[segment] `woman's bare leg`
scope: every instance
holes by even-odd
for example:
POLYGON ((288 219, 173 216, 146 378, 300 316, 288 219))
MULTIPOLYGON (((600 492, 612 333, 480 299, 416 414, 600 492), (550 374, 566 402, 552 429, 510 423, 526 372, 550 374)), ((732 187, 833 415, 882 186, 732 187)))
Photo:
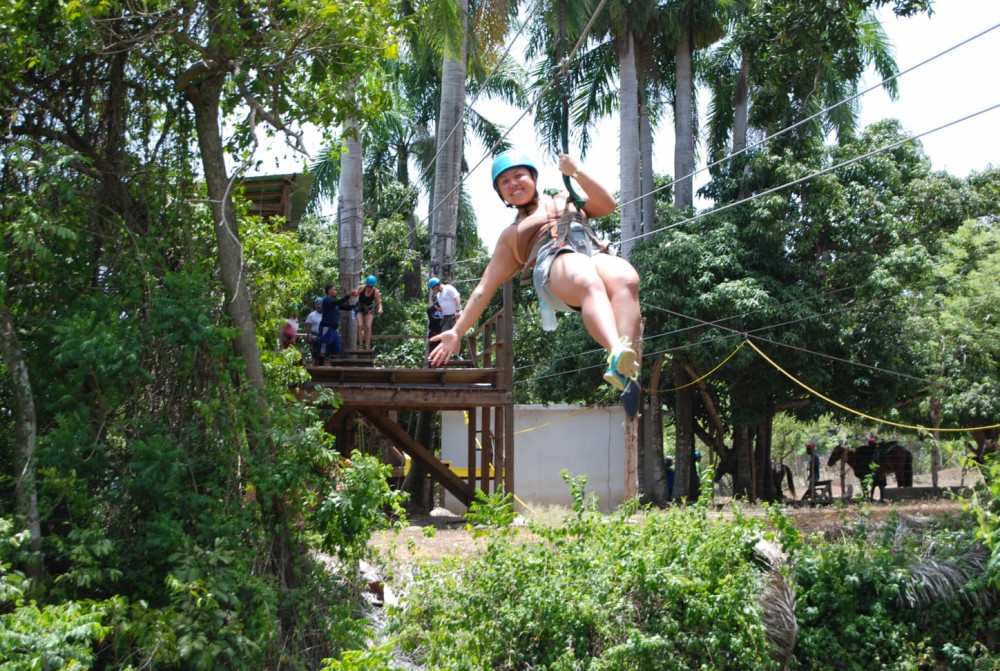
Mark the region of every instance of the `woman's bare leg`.
POLYGON ((620 335, 608 288, 605 285, 592 259, 584 254, 574 253, 563 253, 553 260, 549 278, 550 289, 554 295, 568 305, 580 305, 584 326, 597 343, 609 351, 620 342, 620 335))
POLYGON ((365 349, 371 349, 372 328, 374 312, 368 312, 365 316, 364 320, 365 328, 365 349))
POLYGON ((619 257, 602 254, 594 257, 595 266, 606 288, 618 331, 621 335, 629 337, 633 347, 638 338, 641 315, 638 295, 639 279, 638 273, 630 263, 619 257))

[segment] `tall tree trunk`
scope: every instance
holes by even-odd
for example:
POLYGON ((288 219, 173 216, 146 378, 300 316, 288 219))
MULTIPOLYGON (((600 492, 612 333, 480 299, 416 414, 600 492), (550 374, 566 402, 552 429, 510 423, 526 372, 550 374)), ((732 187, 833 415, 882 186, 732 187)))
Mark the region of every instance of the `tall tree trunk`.
MULTIPOLYGON (((752 500, 755 493, 754 472, 752 456, 752 445, 749 434, 749 428, 745 426, 734 426, 733 431, 733 453, 736 461, 735 472, 733 476, 733 497, 752 500)), ((734 401, 734 407, 738 407, 734 401)))
POLYGON ((25 574, 37 580, 44 578, 44 562, 41 554, 42 538, 37 497, 35 451, 37 432, 37 422, 30 376, 10 314, 5 305, 0 304, 0 352, 7 364, 16 401, 15 415, 16 437, 14 472, 16 478, 15 501, 18 522, 26 525, 31 535, 30 545, 34 558, 25 565, 25 574))
POLYGON ((674 499, 679 500, 695 501, 698 497, 697 477, 694 462, 694 444, 695 440, 693 412, 693 387, 685 386, 690 380, 688 374, 679 361, 673 359, 672 364, 676 386, 683 387, 675 392, 675 436, 676 442, 674 499))
MULTIPOLYGON (((744 53, 742 58, 741 65, 735 90, 733 138, 733 155, 745 151, 747 144, 748 121, 749 111, 749 88, 750 62, 744 53)), ((737 199, 742 200, 746 199, 748 195, 744 180, 741 178, 737 199)), ((746 165, 744 160, 737 160, 735 165, 746 165)))
POLYGON ((431 213, 431 261, 430 273, 447 281, 453 279, 453 267, 456 251, 460 192, 459 188, 464 138, 464 109, 466 86, 468 40, 468 0, 456 0, 463 33, 458 44, 446 49, 442 70, 440 111, 437 126, 437 153, 431 213))
POLYGON ((754 435, 752 439, 753 445, 753 455, 755 460, 756 482, 756 499, 771 502, 780 500, 780 490, 776 489, 771 466, 772 461, 771 436, 773 416, 768 415, 759 423, 751 428, 754 435))
MULTIPOLYGON (((341 295, 360 286, 363 267, 363 229, 364 223, 363 200, 363 177, 362 146, 359 123, 352 118, 345 125, 344 138, 346 151, 341 158, 341 166, 338 205, 338 234, 339 268, 341 295)), ((351 322, 351 310, 343 310, 341 317, 341 333, 344 349, 354 349, 357 345, 357 330, 351 322)))
POLYGON ((732 150, 734 154, 741 152, 746 149, 749 108, 749 85, 750 63, 745 54, 742 58, 741 65, 735 89, 734 105, 733 145, 732 150))
MULTIPOLYGON (((426 299, 426 290, 422 278, 422 270, 420 258, 419 235, 416 216, 412 207, 407 206, 406 210, 403 215, 407 228, 407 240, 409 249, 417 254, 411 268, 403 272, 404 298, 408 300, 426 299)), ((410 154, 408 147, 400 146, 397 161, 397 180, 405 187, 409 188, 410 184, 408 169, 410 154)))
POLYGON ((640 154, 638 81, 636 54, 633 31, 629 31, 619 43, 618 54, 620 77, 620 182, 621 256, 628 259, 635 242, 641 234, 641 184, 640 161, 636 159, 640 154))
POLYGON ((943 417, 943 408, 939 397, 935 395, 930 398, 930 413, 932 421, 932 448, 931 463, 932 487, 936 489, 938 485, 939 472, 941 464, 940 437, 940 429, 943 417))
MULTIPOLYGON (((410 494, 410 500, 418 510, 422 511, 427 507, 424 503, 427 499, 426 492, 429 483, 426 472, 415 460, 411 460, 410 467, 402 484, 401 490, 410 494)), ((435 420, 438 413, 427 411, 420 411, 418 415, 414 438, 417 442, 427 448, 431 453, 435 451, 434 441, 435 437, 435 420)), ((432 501, 429 507, 433 507, 432 501)))
POLYGON ((695 130, 694 117, 694 94, 692 65, 693 45, 689 31, 686 28, 675 50, 676 70, 675 115, 675 152, 674 163, 675 195, 674 202, 677 209, 693 207, 693 185, 695 130))
POLYGON ((219 119, 221 93, 227 76, 223 71, 208 76, 189 86, 185 91, 194 108, 197 138, 215 226, 221 277, 227 293, 224 309, 238 331, 234 344, 235 353, 244 360, 247 377, 252 388, 259 390, 264 389, 264 376, 256 340, 256 335, 244 270, 242 245, 240 240, 233 199, 234 180, 228 176, 224 158, 224 150, 219 119))
POLYGON ((653 155, 653 134, 649 111, 648 101, 643 88, 640 88, 641 103, 639 109, 639 133, 641 164, 641 229, 645 234, 655 229, 655 217, 654 172, 652 167, 653 155))
POLYGON ((661 382, 664 359, 658 356, 652 363, 649 381, 649 401, 647 429, 644 444, 645 465, 650 470, 647 474, 647 481, 651 481, 649 496, 653 503, 661 508, 667 504, 666 473, 664 464, 663 435, 663 415, 659 389, 661 382))

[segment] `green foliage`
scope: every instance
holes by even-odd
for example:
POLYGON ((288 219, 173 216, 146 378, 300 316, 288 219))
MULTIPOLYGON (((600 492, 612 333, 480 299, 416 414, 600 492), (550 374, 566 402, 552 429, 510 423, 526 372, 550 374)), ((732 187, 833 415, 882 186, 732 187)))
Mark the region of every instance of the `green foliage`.
POLYGON ((345 651, 339 659, 327 659, 323 660, 324 665, 320 671, 395 671, 401 667, 392 664, 393 658, 392 646, 386 646, 373 647, 363 650, 357 650, 345 651))
POLYGON ((995 454, 986 458, 986 463, 978 467, 984 474, 984 483, 976 488, 973 501, 970 506, 977 524, 975 532, 977 536, 990 551, 990 557, 987 564, 987 576, 989 581, 995 588, 1000 589, 1000 458, 995 454))
POLYGON ((828 668, 828 659, 841 659, 845 669, 891 669, 940 668, 933 664, 947 663, 947 668, 979 668, 970 661, 984 659, 982 643, 998 623, 989 597, 982 598, 986 586, 982 576, 973 575, 966 584, 930 591, 927 581, 935 572, 918 571, 919 565, 933 561, 962 561, 962 554, 974 546, 962 519, 954 521, 955 530, 946 527, 925 533, 904 529, 891 519, 884 525, 859 524, 848 537, 832 543, 798 544, 792 570, 798 590, 797 618, 800 626, 796 668, 815 669, 828 668), (929 603, 921 601, 908 605, 915 590, 934 595, 929 603))
POLYGON ((117 597, 103 601, 88 600, 76 601, 65 601, 49 605, 42 605, 29 597, 32 586, 20 572, 12 570, 11 560, 19 558, 19 549, 25 541, 25 534, 11 535, 13 524, 9 518, 0 518, 0 666, 6 669, 90 668, 96 658, 95 648, 112 630, 107 623, 111 614, 123 608, 125 599, 117 597))
MULTIPOLYGON (((485 494, 482 490, 477 488, 475 498, 470 504, 466 517, 470 524, 488 528, 503 530, 508 529, 517 516, 513 507, 513 494, 498 491, 492 494, 485 494)), ((481 533, 477 529, 475 533, 481 533)))
POLYGON ((608 519, 592 509, 578 479, 574 484, 575 509, 571 521, 557 528, 533 526, 534 540, 494 534, 483 554, 460 565, 448 563, 438 571, 420 571, 404 610, 396 613, 399 640, 406 649, 422 652, 424 665, 442 669, 605 669, 778 668, 768 657, 754 595, 759 586, 759 573, 748 560, 754 539, 762 530, 758 522, 743 518, 733 525, 712 523, 701 508, 691 507, 634 517, 635 506, 626 507, 608 519))
POLYGON ((388 479, 391 475, 391 466, 382 463, 374 457, 356 452, 351 455, 351 464, 343 469, 336 480, 329 483, 322 499, 317 505, 312 517, 313 524, 320 537, 320 546, 324 551, 335 554, 343 560, 355 560, 363 556, 373 530, 388 526, 393 523, 401 524, 406 517, 401 505, 406 494, 389 488, 388 479))

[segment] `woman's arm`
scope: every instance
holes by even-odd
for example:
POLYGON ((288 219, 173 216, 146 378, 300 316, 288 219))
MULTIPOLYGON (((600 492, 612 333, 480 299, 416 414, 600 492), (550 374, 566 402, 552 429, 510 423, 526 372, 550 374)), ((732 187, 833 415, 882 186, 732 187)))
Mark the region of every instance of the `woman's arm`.
POLYGON ((515 227, 508 227, 501 235, 493 255, 482 277, 466 302, 454 327, 434 336, 429 340, 440 343, 431 353, 429 357, 433 366, 444 365, 460 348, 460 340, 483 314, 490 300, 500 286, 513 276, 519 266, 511 250, 512 236, 516 236, 515 227))
POLYGON ((589 176, 579 165, 576 159, 564 153, 559 153, 559 168, 562 173, 576 180, 584 192, 586 202, 582 210, 590 217, 600 217, 608 215, 615 211, 617 204, 611 192, 599 182, 589 176))

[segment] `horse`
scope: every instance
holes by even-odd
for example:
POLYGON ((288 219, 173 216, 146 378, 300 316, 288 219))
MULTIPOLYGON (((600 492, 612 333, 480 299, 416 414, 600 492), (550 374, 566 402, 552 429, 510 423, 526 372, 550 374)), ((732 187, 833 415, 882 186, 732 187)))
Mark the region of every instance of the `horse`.
POLYGON ((793 500, 797 497, 793 481, 792 470, 787 464, 772 461, 771 465, 772 475, 776 492, 778 492, 779 497, 784 498, 783 491, 782 480, 787 478, 788 487, 790 491, 793 500))
POLYGON ((874 501, 875 487, 879 489, 880 499, 884 499, 884 490, 887 484, 887 474, 891 472, 895 476, 898 487, 911 487, 913 480, 912 453, 894 441, 883 441, 876 444, 866 444, 854 449, 839 445, 832 449, 827 466, 831 467, 838 461, 842 459, 851 467, 855 475, 863 486, 867 477, 872 474, 872 487, 869 493, 869 499, 874 501))
MULTIPOLYGON (((794 500, 796 495, 791 468, 787 464, 775 462, 771 462, 771 472, 775 491, 780 499, 784 499, 783 490, 783 480, 787 478, 788 487, 794 500)), ((722 460, 715 466, 714 479, 714 483, 719 483, 725 475, 735 476, 735 459, 729 460, 722 460)))

